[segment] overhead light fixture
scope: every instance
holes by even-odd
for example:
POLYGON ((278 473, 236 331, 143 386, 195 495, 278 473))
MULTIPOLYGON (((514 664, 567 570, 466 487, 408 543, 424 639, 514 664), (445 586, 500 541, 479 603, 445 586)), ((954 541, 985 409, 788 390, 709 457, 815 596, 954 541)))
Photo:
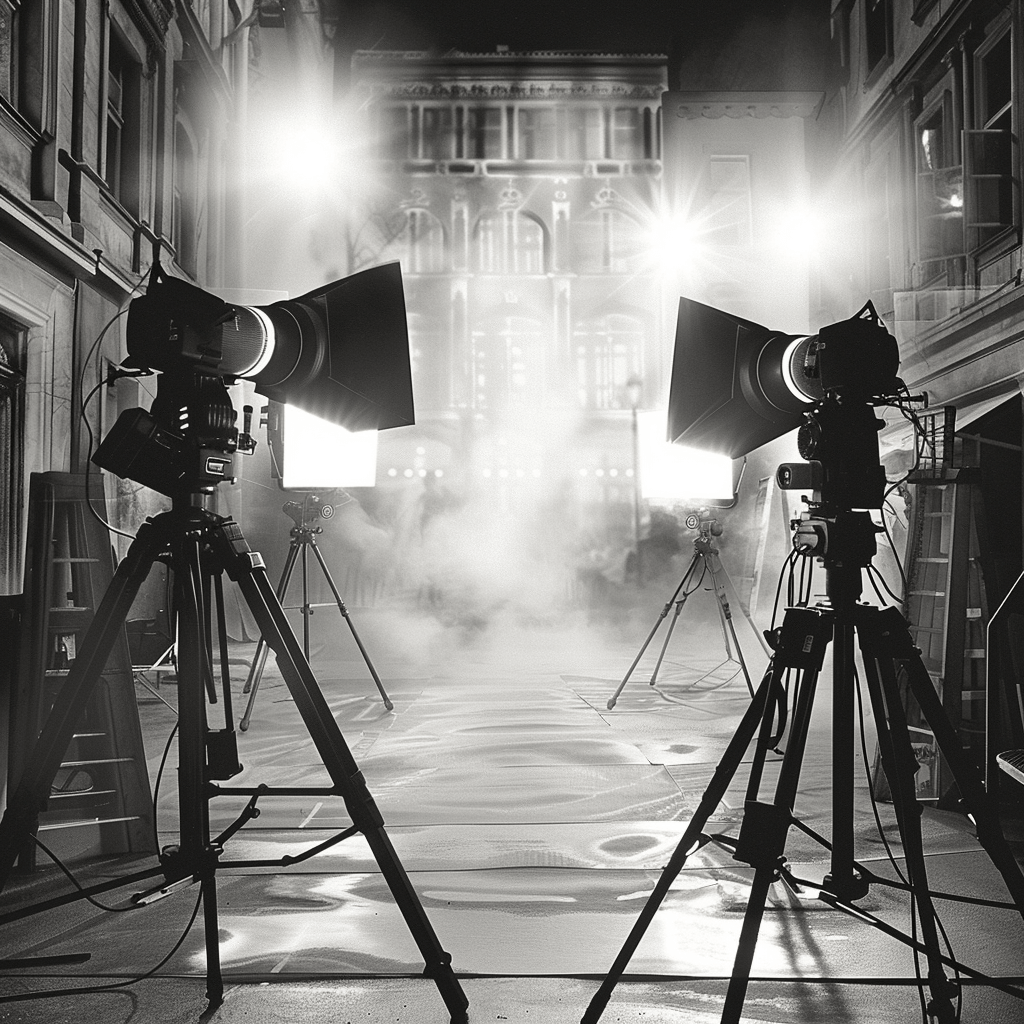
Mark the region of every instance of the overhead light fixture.
POLYGON ((818 334, 807 336, 782 333, 684 297, 680 301, 676 332, 668 415, 669 441, 738 458, 800 426, 808 412, 828 394, 866 404, 874 397, 894 396, 902 385, 896 375, 899 364, 898 346, 869 303, 853 317, 820 329, 818 334))

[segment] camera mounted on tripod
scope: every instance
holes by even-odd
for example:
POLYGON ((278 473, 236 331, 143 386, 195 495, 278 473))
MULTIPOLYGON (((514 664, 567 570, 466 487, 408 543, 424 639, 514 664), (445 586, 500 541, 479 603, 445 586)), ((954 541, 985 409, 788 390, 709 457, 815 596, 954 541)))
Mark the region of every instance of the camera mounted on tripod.
POLYGON ((282 507, 282 511, 292 519, 297 529, 304 530, 311 530, 318 533, 322 529, 319 525, 313 526, 317 519, 331 519, 335 512, 335 505, 325 501, 319 494, 309 494, 304 496, 302 501, 288 501, 282 507))
POLYGON ((702 539, 721 536, 723 532, 723 524, 711 515, 710 508, 700 508, 686 513, 684 520, 685 527, 692 531, 698 531, 702 539))

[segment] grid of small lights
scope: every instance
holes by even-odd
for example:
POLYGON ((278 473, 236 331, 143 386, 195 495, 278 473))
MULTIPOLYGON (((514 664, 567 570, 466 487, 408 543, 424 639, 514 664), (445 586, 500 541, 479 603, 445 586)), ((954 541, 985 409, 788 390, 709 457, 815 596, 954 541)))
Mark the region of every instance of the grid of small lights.
MULTIPOLYGON (((388 478, 394 480, 401 478, 408 479, 433 477, 439 479, 444 477, 445 472, 442 468, 428 469, 425 464, 426 450, 418 446, 413 466, 402 469, 392 466, 387 471, 388 478)), ((505 465, 498 467, 486 467, 479 471, 483 479, 494 480, 520 479, 541 479, 542 472, 539 467, 528 468, 519 467, 511 468, 505 465)), ((597 467, 581 467, 578 471, 580 478, 611 479, 632 479, 635 471, 631 468, 624 469, 597 467)))
POLYGON ((593 476, 599 478, 607 477, 612 478, 618 478, 620 475, 631 479, 634 475, 634 471, 631 467, 621 472, 615 468, 606 469, 602 467, 592 468, 584 467, 579 470, 579 476, 584 477, 593 476))

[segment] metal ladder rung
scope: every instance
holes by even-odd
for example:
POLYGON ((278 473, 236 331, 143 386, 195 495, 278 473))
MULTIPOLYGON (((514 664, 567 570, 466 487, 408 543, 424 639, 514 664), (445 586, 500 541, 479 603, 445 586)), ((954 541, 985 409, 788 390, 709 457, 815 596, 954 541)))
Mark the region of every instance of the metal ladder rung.
POLYGON ((60 768, 74 768, 108 764, 131 763, 136 759, 129 757, 82 760, 61 762, 60 768))
POLYGON ((86 789, 88 790, 70 791, 51 791, 48 797, 52 800, 78 799, 90 797, 116 795, 117 791, 114 789, 86 789))
POLYGON ((141 820, 140 816, 136 815, 118 817, 86 819, 52 823, 40 824, 38 830, 45 831, 68 828, 75 828, 136 821, 141 820))

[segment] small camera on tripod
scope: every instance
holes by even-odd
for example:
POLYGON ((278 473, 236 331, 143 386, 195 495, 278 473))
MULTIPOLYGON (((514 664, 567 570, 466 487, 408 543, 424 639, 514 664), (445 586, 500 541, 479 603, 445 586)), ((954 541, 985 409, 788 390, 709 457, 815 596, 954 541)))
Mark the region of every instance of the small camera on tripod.
POLYGON ((318 518, 331 519, 336 511, 334 505, 324 500, 319 494, 309 494, 304 497, 303 501, 289 501, 282 506, 282 510, 290 517, 299 529, 309 529, 318 518))
POLYGON ((702 508, 688 512, 685 516, 684 523, 687 529, 698 531, 704 537, 721 536, 723 532, 723 527, 720 521, 712 516, 708 508, 702 508))

